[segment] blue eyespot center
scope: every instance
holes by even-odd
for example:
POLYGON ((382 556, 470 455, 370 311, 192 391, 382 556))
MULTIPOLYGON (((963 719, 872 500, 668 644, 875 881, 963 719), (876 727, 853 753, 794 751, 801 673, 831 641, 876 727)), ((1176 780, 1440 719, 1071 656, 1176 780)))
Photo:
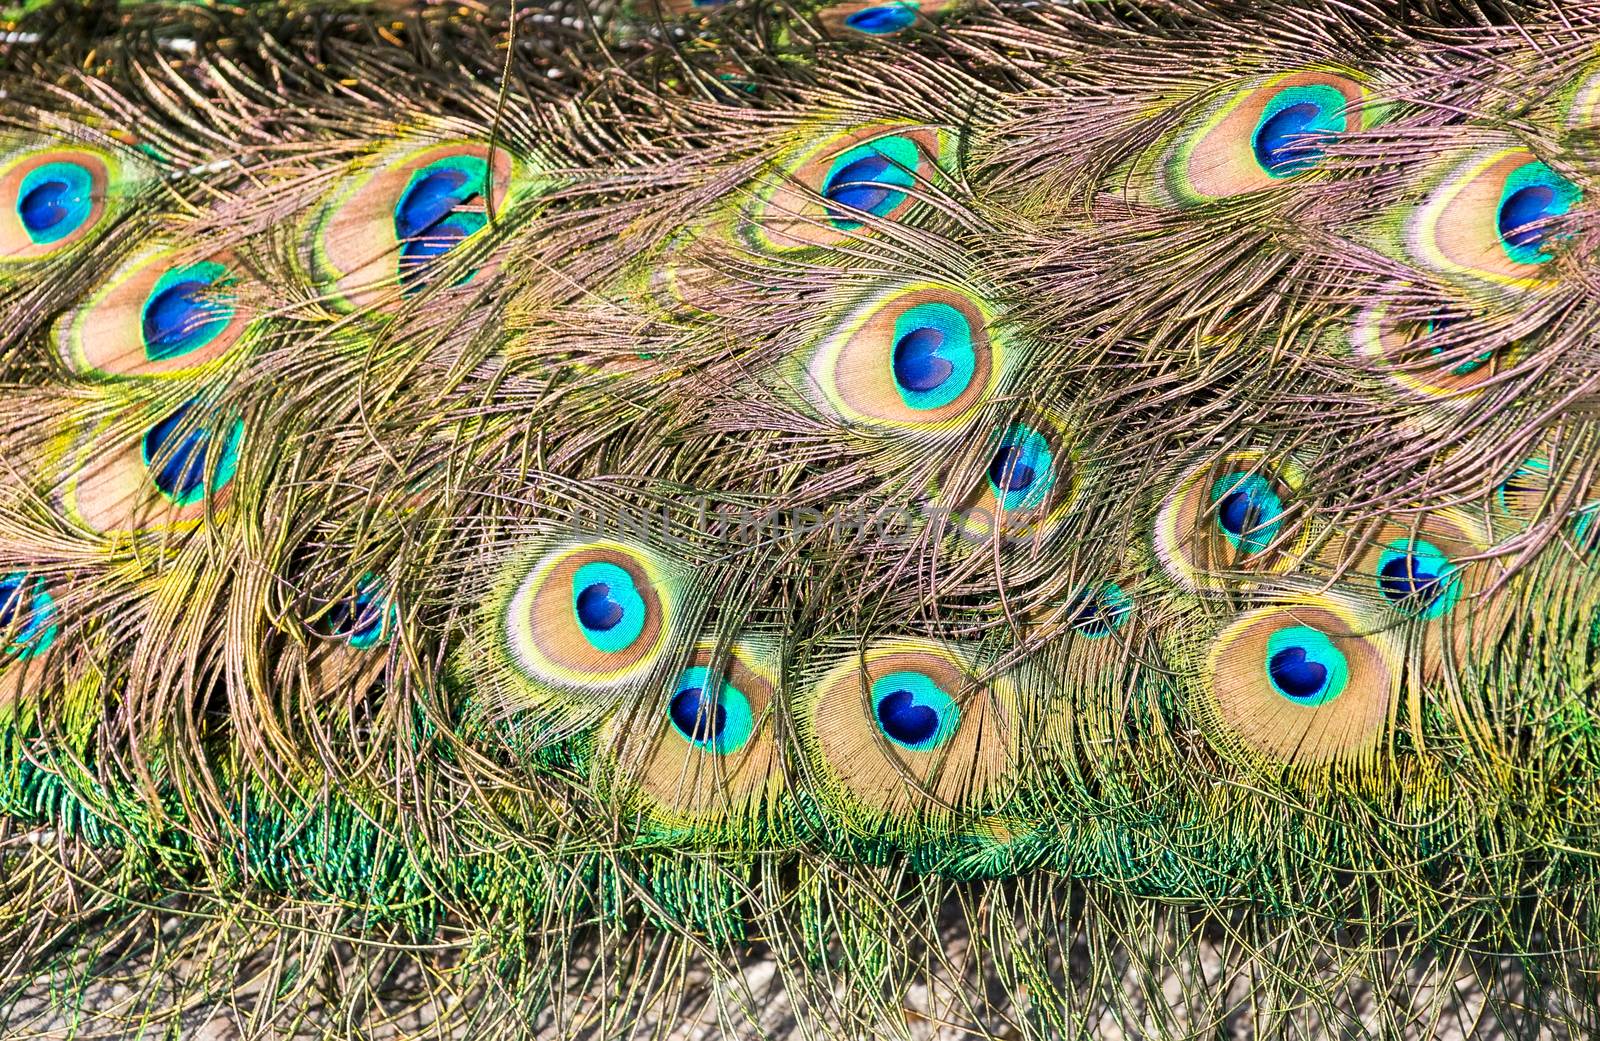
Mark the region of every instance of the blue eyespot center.
POLYGON ((210 262, 168 271, 157 281, 143 307, 141 325, 147 357, 152 360, 165 360, 187 354, 208 344, 227 326, 234 313, 227 297, 213 291, 226 274, 222 265, 210 262))
POLYGON ((874 35, 888 35, 901 31, 914 23, 917 16, 916 8, 903 2, 869 7, 853 12, 845 18, 845 24, 855 30, 874 35))
POLYGON ((1260 475, 1235 472, 1218 479, 1212 486, 1211 497, 1218 526, 1231 545, 1242 553, 1255 554, 1264 551, 1277 536, 1285 509, 1283 502, 1270 481, 1260 475))
POLYGON ((996 454, 989 467, 989 478, 996 488, 1006 492, 1024 490, 1031 486, 1036 478, 1036 474, 1024 450, 1016 445, 1004 445, 996 454))
POLYGON ((448 217, 459 205, 480 193, 478 186, 470 183, 469 173, 461 169, 433 169, 429 168, 417 173, 397 204, 395 214, 396 236, 403 241, 418 237, 448 217))
MULTIPOLYGON (((448 253, 463 241, 488 225, 487 213, 479 209, 463 209, 470 203, 483 197, 486 191, 488 165, 481 157, 456 156, 439 160, 415 172, 394 209, 394 232, 400 244, 400 269, 402 284, 407 292, 416 292, 426 284, 425 269, 430 262, 448 253)), ((471 278, 470 271, 461 281, 471 278)))
POLYGON ((206 426, 193 424, 189 417, 195 406, 191 400, 146 431, 141 443, 142 460, 151 469, 153 482, 162 494, 179 505, 187 505, 201 498, 209 487, 212 491, 220 490, 231 480, 237 468, 237 451, 243 424, 236 421, 221 440, 220 446, 213 444, 218 440, 206 426))
POLYGON ((1048 437, 1025 423, 1015 423, 1005 429, 987 470, 989 486, 1001 509, 1008 510, 1028 509, 1037 506, 1045 500, 1056 482, 1055 454, 1048 437))
POLYGON ((963 313, 948 303, 928 302, 907 308, 896 320, 894 341, 890 357, 890 368, 897 392, 908 407, 920 410, 940 408, 956 400, 969 388, 977 370, 977 357, 971 325, 963 313))
POLYGON ((9 628, 14 622, 21 607, 23 587, 28 575, 22 572, 8 574, 0 579, 0 629, 9 628))
POLYGON ((29 172, 22 180, 16 205, 19 221, 32 242, 39 244, 55 243, 76 232, 90 217, 94 204, 94 179, 90 171, 77 163, 60 161, 44 164, 29 172))
POLYGON ((862 227, 862 222, 843 208, 868 213, 880 218, 888 216, 906 200, 908 190, 915 182, 922 157, 916 143, 908 138, 890 135, 848 150, 834 161, 820 188, 820 193, 826 201, 833 204, 825 209, 829 220, 839 230, 852 231, 862 227))
POLYGON ((1323 704, 1336 698, 1348 685, 1348 659, 1323 632, 1309 626, 1290 626, 1272 633, 1268 638, 1266 669, 1268 681, 1276 692, 1293 703, 1310 706, 1323 704))
POLYGON ((1536 225, 1550 215, 1555 198, 1555 192, 1548 186, 1536 185, 1519 189, 1507 197, 1500 207, 1497 222, 1500 233, 1506 241, 1514 246, 1536 245, 1543 241, 1546 230, 1536 225))
POLYGON ((1290 647, 1279 651, 1270 659, 1270 670, 1273 681, 1286 696, 1296 699, 1307 699, 1321 692, 1327 684, 1328 669, 1324 666, 1307 658, 1305 649, 1301 647, 1290 647))
POLYGON ((927 751, 939 746, 954 732, 959 723, 959 710, 954 700, 929 677, 921 672, 904 671, 887 674, 873 682, 872 693, 875 715, 882 733, 899 746, 916 751, 927 751))
MULTIPOLYGON (((430 262, 448 253, 463 241, 486 225, 487 219, 481 214, 463 213, 454 214, 430 228, 424 236, 406 241, 401 248, 401 278, 405 293, 418 292, 426 284, 425 269, 430 262)), ((459 280, 458 284, 469 281, 474 272, 469 272, 459 280)))
POLYGON ((70 196, 71 188, 65 181, 49 180, 40 183, 23 195, 19 203, 19 210, 25 227, 32 233, 45 233, 67 219, 74 201, 70 196))
POLYGON ((955 371, 954 364, 938 354, 946 339, 940 330, 933 328, 918 328, 901 337, 894 346, 893 361, 895 376, 901 386, 913 392, 926 392, 935 390, 944 385, 955 371))
POLYGON ((1459 570, 1439 548, 1428 541, 1400 539, 1389 543, 1379 557, 1377 582, 1383 596, 1409 613, 1426 618, 1436 617, 1451 609, 1459 591, 1459 570))
POLYGON ((1092 639, 1097 639, 1108 635, 1126 622, 1133 609, 1132 597, 1117 584, 1108 582, 1101 585, 1097 590, 1080 592, 1072 604, 1070 624, 1079 635, 1092 639))
POLYGON ((727 709, 713 699, 706 698, 703 688, 696 686, 683 687, 675 694, 670 703, 670 712, 674 724, 685 738, 697 743, 708 743, 723 733, 727 725, 727 709))
POLYGON ((1235 535, 1241 535, 1255 527, 1259 521, 1260 510, 1247 493, 1239 492, 1231 492, 1218 502, 1218 511, 1219 521, 1226 530, 1235 535))
POLYGON ((1264 110, 1251 142, 1255 159, 1261 168, 1272 177, 1289 177, 1316 166, 1325 156, 1325 145, 1346 128, 1347 120, 1344 110, 1348 102, 1343 94, 1332 87, 1312 85, 1287 88, 1274 97, 1264 110))
POLYGON ((55 604, 43 579, 33 579, 27 572, 13 572, 0 577, 0 638, 4 638, 4 645, 0 647, 0 657, 29 658, 43 653, 53 642, 57 633, 55 604))
MULTIPOLYGON (((882 178, 894 165, 880 154, 871 154, 851 162, 830 178, 823 194, 830 201, 854 210, 876 213, 890 197, 903 198, 903 193, 897 192, 891 184, 884 183, 882 178)), ((837 220, 849 220, 848 214, 830 207, 829 216, 837 220)))
POLYGON ((1513 261, 1531 264, 1542 263, 1552 258, 1545 250, 1551 231, 1542 224, 1566 213, 1582 199, 1582 190, 1542 162, 1534 161, 1517 168, 1507 177, 1496 214, 1496 227, 1502 247, 1513 261))
POLYGON ((208 321, 201 296, 209 287, 207 283, 192 280, 175 283, 161 290, 147 302, 142 325, 147 346, 152 353, 161 357, 171 356, 175 344, 179 343, 197 323, 208 321))
POLYGON ((1255 138, 1254 146, 1258 162, 1274 175, 1286 175, 1312 166, 1325 154, 1320 146, 1326 137, 1315 132, 1315 125, 1320 114, 1319 107, 1310 103, 1301 103, 1282 109, 1263 123, 1255 138))
POLYGON ((1414 598, 1430 601, 1439 594, 1440 575, 1426 569, 1421 561, 1409 554, 1390 559, 1380 570, 1380 587, 1389 599, 1396 601, 1414 598))
POLYGON ((644 630, 649 610, 632 574, 621 566, 608 561, 595 561, 580 566, 574 574, 572 588, 573 615, 584 638, 596 649, 608 653, 621 651, 633 643, 644 630))
POLYGON ((595 582, 582 589, 577 596, 577 610, 580 621, 586 629, 597 631, 610 630, 621 621, 625 613, 623 607, 611 598, 611 589, 605 582, 595 582))
POLYGON ((323 617, 323 627, 328 636, 345 639, 353 648, 365 649, 379 643, 385 635, 388 621, 392 610, 380 581, 370 576, 364 576, 358 584, 356 593, 333 604, 323 617))
POLYGON ((916 704, 914 692, 903 690, 894 690, 879 700, 877 710, 879 719, 886 733, 899 743, 909 746, 916 746, 928 742, 938 730, 940 721, 937 710, 929 706, 916 704))
POLYGON ((725 755, 737 751, 747 743, 753 733, 755 722, 751 704, 745 693, 726 681, 720 681, 704 665, 684 669, 668 705, 669 717, 676 732, 685 740, 699 749, 725 755))

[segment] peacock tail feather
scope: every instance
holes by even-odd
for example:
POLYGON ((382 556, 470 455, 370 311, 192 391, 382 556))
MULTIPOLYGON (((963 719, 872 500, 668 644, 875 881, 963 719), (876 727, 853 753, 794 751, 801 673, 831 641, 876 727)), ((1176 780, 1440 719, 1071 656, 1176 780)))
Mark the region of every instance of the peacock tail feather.
POLYGON ((0 11, 0 1015, 15 1036, 1080 1038, 1589 1036, 1600 1030, 1600 410, 1600 9, 1586 2, 961 2, 243 3, 29 1, 0 11))

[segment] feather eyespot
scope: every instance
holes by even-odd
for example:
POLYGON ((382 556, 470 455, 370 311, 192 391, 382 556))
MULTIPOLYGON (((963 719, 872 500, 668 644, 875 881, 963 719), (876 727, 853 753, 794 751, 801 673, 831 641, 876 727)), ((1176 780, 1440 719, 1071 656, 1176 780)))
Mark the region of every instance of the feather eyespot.
POLYGON ((747 208, 742 221, 744 236, 754 247, 768 252, 840 245, 854 236, 872 233, 869 220, 905 220, 916 206, 918 186, 938 181, 948 134, 932 128, 888 124, 867 126, 835 134, 800 150, 757 185, 754 203, 747 208))
POLYGON ((218 264, 206 262, 168 271, 163 274, 147 298, 141 312, 141 328, 147 357, 156 362, 188 354, 210 343, 229 322, 235 312, 226 298, 212 299, 203 295, 223 281, 226 269, 218 264))
POLYGON ((1550 277, 1541 266, 1551 260, 1558 235, 1551 225, 1583 202, 1583 191, 1576 185, 1521 146, 1477 152, 1450 168, 1405 222, 1404 248, 1420 264, 1439 273, 1505 287, 1526 288, 1547 284, 1550 277))
POLYGON ((1527 264, 1543 263, 1552 258, 1545 248, 1547 233, 1544 224, 1564 214, 1582 199, 1582 192, 1576 185, 1541 162, 1533 161, 1520 164, 1506 175, 1496 213, 1496 226, 1502 250, 1514 261, 1527 264))
POLYGON ((1338 538, 1325 549, 1324 558, 1333 570, 1348 567, 1348 574, 1359 576, 1369 595, 1375 593, 1378 602, 1406 617, 1430 622, 1454 610, 1479 568, 1474 560, 1486 539, 1466 517, 1448 509, 1422 514, 1413 522, 1387 521, 1368 530, 1338 538))
POLYGON ((956 459, 936 481, 931 499, 936 512, 947 515, 958 532, 975 542, 984 542, 998 532, 1007 538, 1047 535, 1075 501, 1080 477, 1078 463, 1071 440, 1061 424, 1050 418, 1040 417, 1015 421, 995 429, 986 441, 984 454, 977 459, 983 469, 974 481, 966 472, 968 459, 956 459))
POLYGON ((919 23, 937 19, 955 6, 955 0, 846 0, 823 7, 815 17, 830 33, 846 37, 856 34, 878 37, 896 36, 919 23))
POLYGON ((19 222, 30 240, 38 245, 51 245, 77 231, 94 217, 98 206, 97 195, 103 196, 103 187, 97 191, 95 173, 83 161, 59 160, 29 170, 19 185, 16 210, 19 222))
POLYGON ((20 150, 0 162, 0 263, 39 260, 71 248, 95 233, 115 211, 117 203, 132 191, 141 178, 137 169, 111 152, 85 146, 63 146, 20 150))
MULTIPOLYGON (((491 213, 505 209, 518 185, 519 165, 506 151, 470 141, 390 150, 355 172, 316 208, 311 222, 307 254, 312 277, 350 310, 390 304, 429 285, 445 257, 487 228, 491 213)), ((470 270, 457 275, 459 281, 468 281, 477 273, 470 270)))
POLYGON ((103 435, 89 437, 79 453, 76 470, 65 491, 67 511, 92 529, 105 534, 137 532, 199 520, 209 508, 219 506, 236 473, 244 429, 242 420, 228 420, 192 399, 145 429, 132 444, 111 442, 103 435))
POLYGON ((657 719, 635 711, 618 712, 608 723, 601 742, 626 801, 637 807, 654 827, 716 832, 727 827, 744 833, 762 825, 783 793, 787 779, 774 719, 778 706, 777 685, 778 665, 773 649, 759 639, 739 639, 726 649, 709 640, 697 642, 688 662, 669 687, 657 719))
POLYGON ((972 385, 977 365, 972 322, 968 314, 947 302, 932 301, 910 306, 896 316, 890 359, 890 369, 896 392, 907 408, 923 411, 944 407, 962 395, 972 385))
POLYGON ((1533 457, 1522 461, 1495 490, 1494 503, 1500 512, 1524 524, 1536 518, 1553 492, 1550 462, 1542 457, 1533 457))
POLYGON ((1202 713, 1213 716, 1218 739, 1278 763, 1307 766, 1358 760, 1373 753, 1387 730, 1399 690, 1400 660, 1394 642, 1350 604, 1331 595, 1257 609, 1239 616, 1216 636, 1207 651, 1199 685, 1202 713))
POLYGON ((1365 87, 1353 77, 1329 71, 1306 70, 1251 80, 1248 85, 1209 104, 1190 117, 1142 163, 1156 204, 1188 206, 1263 190, 1313 170, 1325 160, 1327 145, 1341 134, 1368 127, 1377 118, 1365 87))
POLYGON ((1442 405, 1472 401, 1473 393, 1515 360, 1515 344, 1504 342, 1483 319, 1442 310, 1427 317, 1401 317, 1393 300, 1384 300, 1364 308, 1354 319, 1350 336, 1360 356, 1370 360, 1386 380, 1415 397, 1436 400, 1442 405), (1487 337, 1490 345, 1481 345, 1487 337))
POLYGON ((986 308, 970 295, 950 286, 919 284, 876 293, 854 307, 839 330, 827 337, 812 357, 804 377, 809 396, 826 411, 851 424, 879 430, 947 430, 963 424, 990 395, 1006 360, 1003 346, 990 335, 991 320, 986 308))
POLYGON ((27 659, 43 654, 53 644, 58 632, 56 604, 44 579, 35 577, 26 572, 14 572, 0 576, 0 658, 27 659))
POLYGON ((797 724, 823 799, 857 827, 892 830, 949 817, 949 807, 970 811, 996 802, 1013 779, 1019 753, 1021 721, 1016 687, 1008 676, 980 681, 975 665, 952 646, 926 640, 892 640, 843 657, 819 676, 797 710, 797 724))
POLYGON ((210 492, 222 489, 232 480, 237 468, 237 449, 243 425, 238 423, 220 437, 213 431, 195 422, 194 401, 183 405, 147 430, 140 441, 140 454, 155 486, 167 499, 180 506, 186 506, 196 502, 210 492))
POLYGON ((894 744, 911 751, 929 751, 942 745, 955 732, 960 722, 960 710, 952 696, 931 677, 919 671, 896 671, 875 678, 870 691, 878 730, 894 744))
POLYGON ((913 5, 902 3, 877 4, 859 9, 844 16, 843 24, 849 28, 870 35, 892 35, 914 24, 917 17, 917 10, 913 5))
POLYGON ((891 136, 850 150, 834 161, 823 181, 820 193, 828 203, 827 216, 833 227, 842 231, 855 231, 864 225, 852 215, 857 211, 881 218, 892 213, 907 201, 908 191, 914 184, 919 157, 914 143, 907 138, 891 136))
MULTIPOLYGON (((1493 361, 1494 354, 1492 350, 1482 351, 1462 359, 1446 356, 1448 349, 1444 343, 1430 342, 1428 349, 1428 357, 1439 362, 1441 368, 1451 377, 1467 377, 1481 371, 1493 361)), ((1420 337, 1426 341, 1437 341, 1444 331, 1457 324, 1457 319, 1450 317, 1436 317, 1425 320, 1419 329, 1420 337)))
POLYGON ((1224 576, 1232 571, 1268 575, 1289 570, 1305 546, 1308 535, 1294 509, 1296 494, 1304 479, 1301 469, 1288 460, 1270 460, 1256 453, 1238 453, 1191 471, 1161 506, 1156 521, 1156 552, 1170 576, 1193 588, 1210 588, 1226 581, 1224 576))
POLYGON ((317 628, 323 636, 340 641, 357 650, 366 650, 379 645, 389 638, 395 614, 395 607, 388 596, 383 582, 375 576, 365 574, 358 582, 352 595, 333 602, 319 618, 317 628))
MULTIPOLYGON (((390 656, 374 652, 393 637, 399 620, 398 609, 384 579, 370 572, 361 573, 351 586, 349 578, 341 573, 334 588, 324 587, 313 575, 322 571, 318 564, 308 568, 303 564, 286 577, 285 586, 303 590, 289 612, 315 639, 286 641, 275 654, 274 689, 293 694, 309 704, 322 705, 357 701, 382 684, 390 656), (322 587, 313 592, 307 585, 322 587)), ((310 563, 303 554, 298 560, 310 563)))
POLYGON ((1101 639, 1120 629, 1134 612, 1133 598, 1116 582, 1106 582, 1092 589, 1081 591, 1068 604, 1066 621, 1079 636, 1089 639, 1101 639))
POLYGON ((1490 538, 1487 520, 1452 509, 1438 509, 1401 520, 1390 520, 1334 538, 1319 550, 1318 559, 1328 573, 1337 577, 1342 591, 1369 603, 1375 622, 1395 629, 1396 638, 1419 647, 1423 678, 1431 679, 1441 674, 1447 657, 1446 642, 1452 642, 1456 656, 1471 655, 1473 639, 1482 639, 1487 626, 1499 624, 1508 602, 1501 595, 1484 596, 1494 585, 1496 566, 1485 554, 1490 538))
POLYGON ((399 267, 402 286, 410 293, 426 284, 428 265, 486 226, 488 222, 487 211, 473 207, 473 203, 488 196, 488 161, 477 156, 459 155, 436 160, 413 172, 394 209, 394 234, 399 243, 399 267))
POLYGON ((1002 509, 1013 510, 1037 506, 1048 494, 1056 479, 1055 460, 1048 439, 1038 431, 1017 423, 1003 435, 1000 444, 986 469, 986 475, 990 491, 1002 509))
POLYGON ((629 688, 651 675, 679 622, 681 577, 677 566, 639 546, 603 539, 552 546, 505 572, 500 592, 491 602, 483 665, 507 699, 525 705, 583 710, 605 703, 606 693, 629 688))
POLYGON ((113 376, 151 376, 185 372, 223 356, 244 336, 252 317, 236 298, 234 290, 239 280, 233 259, 227 256, 186 262, 164 249, 138 254, 92 292, 85 302, 61 319, 55 332, 61 356, 77 372, 113 376))
POLYGON ((1435 618, 1449 611, 1459 597, 1461 585, 1458 566, 1432 542, 1418 538, 1395 538, 1385 544, 1377 560, 1377 585, 1382 596, 1408 615, 1426 619, 1435 618))
POLYGON ((1525 459, 1497 486, 1493 495, 1493 504, 1499 526, 1520 530, 1559 510, 1570 515, 1574 538, 1585 547, 1593 541, 1594 527, 1590 516, 1593 502, 1600 493, 1595 478, 1580 461, 1569 457, 1563 465, 1553 466, 1549 456, 1542 454, 1525 459))
POLYGON ((1290 177, 1316 166, 1325 156, 1325 145, 1333 137, 1345 131, 1347 122, 1345 112, 1348 100, 1344 93, 1326 84, 1283 88, 1275 94, 1261 113, 1251 140, 1252 151, 1258 166, 1269 176, 1276 178, 1290 177))
POLYGON ((879 37, 894 36, 917 24, 919 20, 936 17, 952 5, 951 0, 850 0, 823 7, 816 15, 817 20, 831 33, 841 36, 858 34, 879 37))
POLYGON ((1264 552, 1276 538, 1281 528, 1286 509, 1280 490, 1274 483, 1259 474, 1235 471, 1222 475, 1212 482, 1209 498, 1215 515, 1217 528, 1230 545, 1242 555, 1254 555, 1264 552))
POLYGON ((579 565, 572 579, 573 616, 578 630, 591 647, 604 653, 615 653, 626 649, 639 639, 650 619, 651 610, 640 590, 640 580, 627 567, 608 560, 593 560, 579 565))

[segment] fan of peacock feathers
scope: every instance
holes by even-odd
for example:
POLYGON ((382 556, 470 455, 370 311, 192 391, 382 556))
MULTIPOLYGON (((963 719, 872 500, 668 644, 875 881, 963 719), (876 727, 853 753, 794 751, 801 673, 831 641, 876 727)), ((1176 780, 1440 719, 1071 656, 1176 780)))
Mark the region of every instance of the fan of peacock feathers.
POLYGON ((629 0, 619 5, 26 4, 7 13, 0 79, 0 1012, 10 1037, 1584 1037, 1600 1028, 1600 4, 1106 2, 629 0))

